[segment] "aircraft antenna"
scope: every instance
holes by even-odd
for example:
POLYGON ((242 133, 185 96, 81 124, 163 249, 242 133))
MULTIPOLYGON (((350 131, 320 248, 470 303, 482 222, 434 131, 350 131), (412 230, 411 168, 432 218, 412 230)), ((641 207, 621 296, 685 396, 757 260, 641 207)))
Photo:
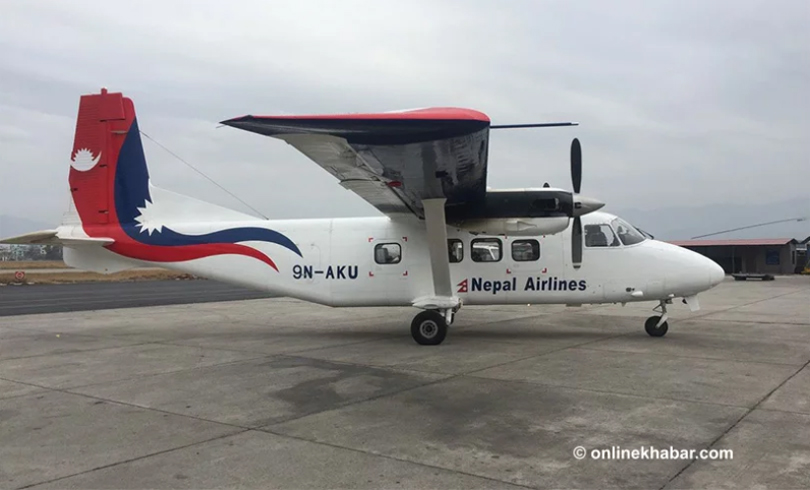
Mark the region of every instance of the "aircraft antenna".
POLYGON ((222 190, 256 213, 264 219, 267 220, 270 219, 262 213, 228 190, 213 179, 195 167, 172 151, 157 141, 144 132, 139 130, 142 135, 154 143, 174 157, 202 176, 222 190))

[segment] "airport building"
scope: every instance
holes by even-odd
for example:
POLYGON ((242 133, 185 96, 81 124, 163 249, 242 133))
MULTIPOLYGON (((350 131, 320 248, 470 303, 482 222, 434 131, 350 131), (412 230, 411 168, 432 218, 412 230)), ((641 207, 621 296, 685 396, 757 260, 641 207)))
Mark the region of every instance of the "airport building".
POLYGON ((741 273, 754 274, 791 274, 803 272, 807 264, 807 245, 810 237, 800 241, 789 238, 761 239, 719 239, 670 241, 668 242, 695 251, 715 261, 729 274, 741 273))

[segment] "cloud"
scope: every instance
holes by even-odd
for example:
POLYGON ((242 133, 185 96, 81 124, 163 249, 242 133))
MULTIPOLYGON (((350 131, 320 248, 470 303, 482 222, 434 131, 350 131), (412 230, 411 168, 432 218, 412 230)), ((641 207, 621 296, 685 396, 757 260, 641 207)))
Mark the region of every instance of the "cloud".
MULTIPOLYGON (((135 100, 141 129, 272 218, 374 215, 376 211, 303 156, 281 142, 217 126, 217 121, 242 114, 360 112, 440 105, 468 106, 488 113, 498 123, 575 119, 583 125, 575 129, 492 131, 489 182, 492 187, 569 186, 568 145, 578 135, 584 144, 583 191, 618 207, 654 208, 684 204, 767 202, 807 195, 810 64, 809 6, 799 1, 738 1, 494 2, 472 1, 216 2, 141 1, 134 5, 103 1, 67 2, 34 0, 5 4, 0 33, 0 212, 56 223, 67 201, 66 174, 78 96, 103 86, 122 91, 135 100)), ((240 204, 149 141, 144 143, 156 185, 242 210, 240 204)))

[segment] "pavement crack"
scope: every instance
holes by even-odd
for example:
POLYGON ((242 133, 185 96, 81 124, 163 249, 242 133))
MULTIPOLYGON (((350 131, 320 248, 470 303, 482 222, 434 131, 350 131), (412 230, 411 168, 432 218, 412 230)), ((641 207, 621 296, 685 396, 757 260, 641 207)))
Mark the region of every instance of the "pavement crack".
MULTIPOLYGON (((143 342, 133 341, 133 343, 124 343, 123 345, 119 345, 90 348, 80 348, 54 353, 53 352, 49 353, 26 355, 15 357, 6 357, 0 358, 0 364, 6 361, 28 359, 42 357, 52 357, 57 355, 61 355, 83 353, 89 353, 110 349, 136 347, 151 344, 154 342, 143 342)), ((101 339, 96 337, 90 337, 92 338, 101 339)))
POLYGON ((789 292, 770 297, 761 299, 738 305, 735 305, 728 308, 722 309, 688 317, 685 321, 691 321, 708 317, 715 314, 724 313, 735 309, 749 306, 786 296, 798 293, 800 291, 791 291, 789 292))
POLYGON ((164 375, 173 374, 210 368, 227 366, 266 358, 270 359, 278 356, 264 354, 251 357, 218 363, 202 365, 165 371, 137 374, 116 379, 96 382, 87 384, 73 385, 66 387, 51 387, 9 378, 4 377, 0 377, 3 380, 56 391, 72 390, 76 389, 108 384, 114 384, 126 381, 164 375))
MULTIPOLYGON (((724 431, 711 442, 705 449, 712 449, 718 442, 735 428, 749 415, 754 411, 759 408, 761 404, 765 402, 769 397, 797 375, 810 364, 810 360, 808 360, 792 374, 785 379, 774 388, 766 394, 755 404, 745 412, 724 431)), ((698 459, 694 458, 682 468, 658 489, 663 490, 678 477, 693 465, 698 459)))
POLYGON ((669 397, 641 395, 636 393, 602 390, 591 388, 586 388, 577 386, 560 384, 554 384, 537 381, 522 379, 509 379, 495 378, 477 375, 469 376, 476 379, 508 383, 520 383, 551 388, 556 388, 565 390, 580 391, 584 392, 619 396, 624 397, 636 398, 646 400, 663 401, 685 403, 716 406, 720 407, 744 409, 745 406, 691 399, 682 399, 669 397))
POLYGON ((92 472, 130 463, 155 456, 161 455, 218 440, 238 435, 249 431, 249 429, 239 431, 221 435, 207 439, 168 449, 151 453, 144 455, 100 466, 72 474, 44 481, 29 484, 18 488, 18 490, 23 490, 37 486, 51 483, 74 477, 92 472))
POLYGON ((611 349, 601 349, 585 347, 581 347, 582 349, 597 352, 610 352, 620 354, 643 356, 655 356, 659 358, 690 359, 697 360, 716 361, 733 363, 758 364, 789 367, 790 366, 796 366, 800 363, 794 362, 786 362, 768 361, 749 359, 742 360, 717 357, 693 356, 674 354, 655 352, 657 353, 639 352, 627 350, 611 349))
POLYGON ((542 357, 551 354, 570 349, 577 348, 594 343, 631 335, 633 333, 623 333, 602 338, 594 339, 580 343, 566 346, 536 354, 530 355, 516 359, 464 372, 459 374, 459 376, 468 376, 483 371, 523 361, 530 359, 542 357))
POLYGON ((415 465, 436 470, 447 471, 458 474, 486 480, 503 484, 504 483, 519 488, 528 488, 533 489, 533 487, 490 477, 485 475, 481 475, 453 468, 444 467, 404 458, 395 457, 390 455, 343 445, 305 438, 288 434, 276 432, 266 428, 262 428, 258 430, 277 436, 338 449, 346 450, 362 454, 415 465))

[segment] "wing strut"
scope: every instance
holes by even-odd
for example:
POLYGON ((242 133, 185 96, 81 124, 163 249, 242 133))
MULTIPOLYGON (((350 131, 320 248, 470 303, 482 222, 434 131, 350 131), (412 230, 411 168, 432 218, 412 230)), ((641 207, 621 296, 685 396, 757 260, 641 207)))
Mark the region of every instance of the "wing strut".
POLYGON ((427 236, 434 288, 434 295, 439 296, 452 297, 452 294, 447 246, 447 234, 445 216, 445 197, 436 199, 426 199, 422 200, 425 212, 425 219, 427 231, 427 236))
POLYGON ((459 298, 453 294, 450 272, 447 244, 447 227, 445 219, 445 198, 422 199, 424 210, 428 245, 434 289, 434 296, 419 298, 414 302, 414 306, 425 309, 435 309, 449 311, 459 306, 459 298))

